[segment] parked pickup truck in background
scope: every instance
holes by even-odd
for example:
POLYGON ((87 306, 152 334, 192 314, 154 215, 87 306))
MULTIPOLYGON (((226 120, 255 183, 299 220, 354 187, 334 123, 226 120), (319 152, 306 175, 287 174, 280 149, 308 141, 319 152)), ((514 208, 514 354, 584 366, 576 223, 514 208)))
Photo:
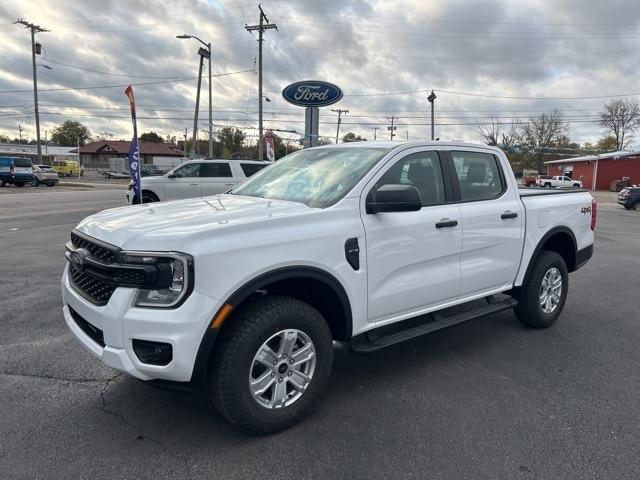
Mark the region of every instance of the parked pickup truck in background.
MULTIPOLYGON (((224 192, 272 163, 264 161, 199 159, 185 162, 161 176, 145 177, 141 179, 141 190, 143 203, 200 197, 224 192)), ((127 203, 132 203, 133 197, 130 185, 127 195, 127 203)))
POLYGON ((570 177, 564 176, 539 176, 536 182, 537 186, 544 187, 554 187, 569 188, 571 187, 582 188, 582 182, 578 180, 571 179, 570 177))
POLYGON ((109 366, 145 381, 171 388, 204 388, 222 415, 243 431, 268 434, 296 423, 317 402, 331 375, 334 341, 345 342, 354 352, 369 352, 477 317, 511 309, 522 323, 533 328, 550 327, 562 312, 568 294, 569 274, 588 262, 593 252, 596 205, 589 192, 577 189, 519 189, 504 152, 494 147, 442 142, 375 143, 363 142, 305 149, 285 157, 224 194, 158 204, 142 204, 103 211, 85 219, 72 231, 62 280, 63 312, 67 325, 83 346, 109 366))

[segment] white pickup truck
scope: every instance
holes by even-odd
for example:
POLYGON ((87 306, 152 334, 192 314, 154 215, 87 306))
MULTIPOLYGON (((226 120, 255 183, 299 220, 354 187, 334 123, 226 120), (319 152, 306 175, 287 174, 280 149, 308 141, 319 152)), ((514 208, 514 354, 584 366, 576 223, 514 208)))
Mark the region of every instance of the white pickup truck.
MULTIPOLYGON (((186 161, 163 175, 145 177, 141 178, 141 189, 142 203, 148 203, 213 195, 227 191, 233 186, 243 181, 271 163, 266 161, 245 160, 199 159, 186 161)), ((126 195, 127 203, 132 203, 133 197, 130 184, 126 195)))
POLYGON ((71 233, 62 283, 64 319, 82 345, 109 366, 156 385, 187 390, 202 385, 221 414, 242 430, 262 434, 286 428, 299 420, 318 399, 329 379, 333 360, 333 340, 347 343, 355 352, 369 352, 483 315, 512 308, 520 322, 534 328, 549 327, 562 312, 568 293, 568 274, 589 261, 593 251, 596 205, 589 193, 582 190, 520 190, 504 153, 495 147, 443 142, 380 143, 364 142, 307 149, 291 154, 246 180, 228 193, 202 198, 110 209, 84 219, 71 233))
POLYGON ((542 187, 570 188, 573 187, 582 188, 582 183, 580 180, 576 180, 566 176, 553 176, 543 175, 538 177, 536 181, 536 185, 542 187))

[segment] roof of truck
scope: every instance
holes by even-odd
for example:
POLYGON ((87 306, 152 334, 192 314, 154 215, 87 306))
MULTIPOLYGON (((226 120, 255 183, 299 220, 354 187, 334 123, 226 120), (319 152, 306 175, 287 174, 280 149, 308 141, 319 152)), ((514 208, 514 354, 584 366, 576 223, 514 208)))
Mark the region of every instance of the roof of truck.
POLYGON ((355 148, 380 147, 392 149, 402 147, 423 147, 427 146, 442 147, 465 147, 477 149, 479 148, 488 150, 501 151, 499 148, 482 144, 453 141, 432 141, 424 140, 422 141, 405 141, 401 142, 395 141, 376 141, 372 142, 368 141, 352 142, 324 145, 320 145, 313 148, 355 148))

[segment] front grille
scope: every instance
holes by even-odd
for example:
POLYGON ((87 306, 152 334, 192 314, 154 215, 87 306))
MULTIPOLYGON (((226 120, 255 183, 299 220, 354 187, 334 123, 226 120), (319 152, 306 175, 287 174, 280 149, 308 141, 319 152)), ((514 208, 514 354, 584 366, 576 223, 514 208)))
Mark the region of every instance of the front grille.
POLYGON ((114 263, 117 259, 117 250, 108 248, 98 243, 85 238, 73 232, 71 234, 71 242, 75 248, 84 248, 90 252, 91 256, 106 263, 114 263))
POLYGON ((86 298, 95 304, 102 305, 106 304, 117 287, 117 284, 109 283, 90 275, 86 272, 80 270, 71 263, 70 263, 69 269, 71 281, 74 287, 86 298))
POLYGON ((88 322, 74 310, 70 307, 68 307, 72 318, 79 328, 97 344, 104 348, 105 346, 103 331, 88 322))

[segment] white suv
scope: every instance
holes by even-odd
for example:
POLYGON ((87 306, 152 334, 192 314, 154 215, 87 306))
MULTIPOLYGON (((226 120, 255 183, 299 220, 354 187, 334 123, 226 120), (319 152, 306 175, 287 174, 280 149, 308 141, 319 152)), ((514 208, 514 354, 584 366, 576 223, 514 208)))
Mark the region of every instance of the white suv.
MULTIPOLYGON (((155 177, 142 177, 141 182, 142 199, 143 203, 199 197, 223 193, 271 163, 264 161, 210 159, 198 159, 185 162, 171 170, 164 175, 155 177)), ((132 202, 131 185, 127 195, 128 204, 132 202)))

